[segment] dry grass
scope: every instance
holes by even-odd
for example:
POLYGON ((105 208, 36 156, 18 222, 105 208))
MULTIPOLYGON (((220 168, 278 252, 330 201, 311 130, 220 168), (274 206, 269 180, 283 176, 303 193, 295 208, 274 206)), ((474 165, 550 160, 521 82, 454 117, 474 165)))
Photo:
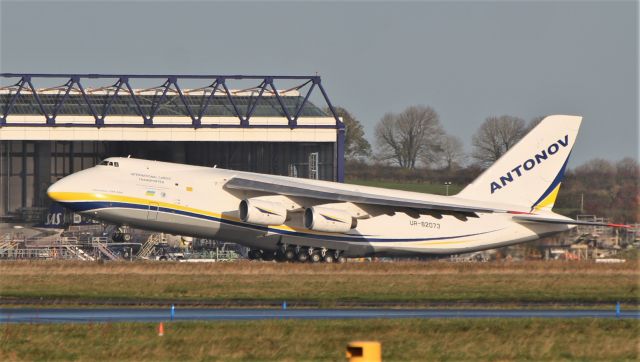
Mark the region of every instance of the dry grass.
POLYGON ((72 303, 79 301, 159 301, 184 302, 229 301, 274 302, 287 300, 290 304, 312 302, 325 306, 347 303, 387 302, 420 304, 448 302, 491 303, 614 303, 618 301, 637 305, 640 301, 640 269, 636 263, 614 264, 609 265, 588 263, 547 262, 461 264, 436 262, 366 263, 350 263, 343 265, 282 264, 251 262, 206 264, 162 263, 105 263, 59 262, 1 262, 0 267, 0 304, 4 300, 25 298, 42 300, 44 304, 54 300, 72 303))
POLYGON ((590 262, 539 261, 475 263, 423 262, 404 261, 398 262, 352 262, 344 264, 299 264, 239 261, 231 263, 127 262, 106 262, 102 263, 67 261, 1 261, 0 266, 0 273, 4 275, 39 275, 43 274, 70 275, 87 273, 94 274, 135 274, 152 275, 163 274, 186 275, 271 275, 316 275, 320 274, 341 275, 365 274, 370 275, 427 275, 450 274, 597 274, 635 275, 640 277, 640 263, 634 262, 619 264, 597 264, 590 262))
POLYGON ((384 361, 411 360, 417 361, 434 360, 469 361, 486 360, 638 360, 640 354, 638 350, 640 322, 635 320, 596 320, 592 319, 570 320, 509 320, 423 320, 410 320, 305 321, 295 320, 243 322, 182 322, 165 324, 165 337, 157 337, 155 323, 12 325, 0 325, 0 361, 25 360, 137 360, 200 360, 243 361, 277 360, 288 361, 314 360, 343 361, 345 346, 349 341, 365 339, 382 341, 384 361))

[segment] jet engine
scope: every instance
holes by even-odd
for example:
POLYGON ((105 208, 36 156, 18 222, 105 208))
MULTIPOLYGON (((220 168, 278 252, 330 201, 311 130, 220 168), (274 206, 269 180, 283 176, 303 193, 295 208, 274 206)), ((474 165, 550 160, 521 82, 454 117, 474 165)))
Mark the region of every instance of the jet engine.
POLYGON ((349 213, 345 211, 339 210, 318 206, 313 206, 305 210, 304 217, 304 224, 306 228, 316 231, 341 233, 345 233, 357 226, 357 220, 349 213))
POLYGON ((243 222, 268 226, 271 225, 280 225, 285 222, 287 215, 286 207, 279 203, 252 198, 250 199, 241 200, 239 208, 240 212, 240 217, 243 222))

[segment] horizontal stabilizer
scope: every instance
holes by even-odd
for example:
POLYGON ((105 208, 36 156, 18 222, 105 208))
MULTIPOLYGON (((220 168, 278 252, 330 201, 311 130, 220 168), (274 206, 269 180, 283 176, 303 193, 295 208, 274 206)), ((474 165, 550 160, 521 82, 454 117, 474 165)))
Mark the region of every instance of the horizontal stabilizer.
POLYGON ((579 221, 571 219, 546 218, 544 217, 523 215, 515 216, 512 219, 516 221, 542 223, 557 224, 571 225, 592 226, 617 227, 618 228, 630 228, 631 225, 608 223, 595 222, 583 221, 579 221))

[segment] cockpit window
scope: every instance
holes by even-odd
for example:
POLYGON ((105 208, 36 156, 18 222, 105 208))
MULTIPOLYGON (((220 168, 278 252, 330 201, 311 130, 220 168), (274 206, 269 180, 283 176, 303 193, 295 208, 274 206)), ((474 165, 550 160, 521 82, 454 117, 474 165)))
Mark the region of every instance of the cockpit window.
POLYGON ((105 160, 101 162, 100 161, 99 165, 108 166, 119 167, 119 163, 117 162, 109 161, 105 160))

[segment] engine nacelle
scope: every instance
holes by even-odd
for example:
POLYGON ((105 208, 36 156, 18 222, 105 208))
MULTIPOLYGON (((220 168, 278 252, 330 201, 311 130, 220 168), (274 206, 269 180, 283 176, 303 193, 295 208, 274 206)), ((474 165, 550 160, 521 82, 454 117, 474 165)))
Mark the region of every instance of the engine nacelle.
POLYGON ((287 210, 285 206, 279 203, 257 199, 253 198, 254 199, 248 199, 242 200, 239 207, 241 220, 244 222, 268 226, 271 225, 280 225, 285 222, 287 215, 287 210))
POLYGON ((357 220, 349 213, 345 211, 317 206, 313 206, 305 210, 304 219, 304 224, 306 228, 316 231, 341 233, 345 233, 357 226, 357 220))

